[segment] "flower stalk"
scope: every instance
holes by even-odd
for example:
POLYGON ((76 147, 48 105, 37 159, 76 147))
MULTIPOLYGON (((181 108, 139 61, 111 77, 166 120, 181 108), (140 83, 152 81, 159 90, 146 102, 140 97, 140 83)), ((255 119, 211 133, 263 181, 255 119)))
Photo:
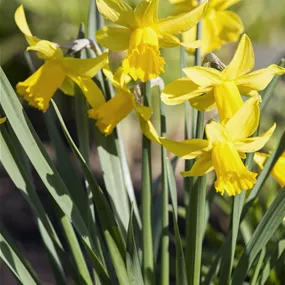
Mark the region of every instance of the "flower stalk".
MULTIPOLYGON (((145 285, 155 285, 154 264, 153 237, 152 228, 152 179, 151 156, 151 141, 143 135, 142 142, 142 225, 143 247, 143 274, 145 285)), ((148 107, 151 105, 151 90, 150 81, 143 83, 143 87, 144 105, 148 107)))

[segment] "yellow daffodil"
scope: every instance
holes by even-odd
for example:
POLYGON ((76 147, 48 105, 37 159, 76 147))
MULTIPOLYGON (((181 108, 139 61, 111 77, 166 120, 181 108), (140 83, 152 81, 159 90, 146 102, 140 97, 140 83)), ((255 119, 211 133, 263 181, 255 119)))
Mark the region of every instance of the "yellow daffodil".
POLYGON ((182 176, 202 176, 215 168, 217 178, 215 185, 216 191, 222 194, 226 191, 229 196, 238 194, 243 190, 251 189, 256 182, 256 178, 257 174, 249 171, 247 167, 242 162, 241 158, 245 158, 245 153, 254 152, 263 147, 270 138, 275 128, 275 124, 266 132, 258 137, 250 137, 258 127, 260 114, 259 103, 259 96, 255 96, 246 101, 246 102, 225 125, 213 121, 206 125, 206 132, 207 140, 203 139, 192 139, 180 142, 172 141, 161 137, 161 141, 165 148, 182 158, 187 159, 197 158, 197 159, 190 171, 182 172, 182 176))
MULTIPOLYGON (((279 158, 275 164, 271 172, 271 174, 274 178, 280 185, 282 187, 284 187, 285 185, 285 152, 283 152, 283 153, 279 158)), ((262 153, 258 152, 254 154, 254 160, 261 170, 263 167, 270 155, 266 153, 262 153)))
POLYGON ((136 99, 133 93, 128 89, 126 85, 130 80, 129 76, 124 73, 122 68, 119 68, 114 75, 108 69, 104 69, 104 73, 108 79, 117 88, 116 95, 104 104, 97 108, 89 109, 89 116, 97 121, 96 124, 100 130, 102 132, 106 135, 111 134, 116 125, 122 120, 130 113, 134 110, 139 121, 141 129, 146 137, 155 142, 160 143, 159 137, 155 129, 150 121, 152 114, 152 108, 144 106, 138 104, 136 99))
POLYGON ((2 117, 4 118, 0 118, 0 124, 4 123, 6 121, 6 117, 2 117))
POLYGON ((262 90, 267 86, 275 75, 281 75, 285 73, 285 68, 272 64, 266 68, 250 72, 254 66, 254 54, 250 39, 245 35, 243 35, 233 58, 229 65, 221 71, 210 67, 202 67, 198 66, 185 68, 184 70, 186 77, 175 81, 166 86, 161 97, 163 102, 170 105, 180 104, 188 100, 193 107, 201 111, 207 111, 217 107, 221 122, 225 122, 232 117, 243 104, 241 95, 252 96, 257 94, 257 91, 262 90))
MULTIPOLYGON (((244 30, 242 22, 240 18, 236 13, 226 10, 241 0, 211 0, 203 17, 202 24, 201 47, 202 55, 218 49, 224 44, 228 42, 234 42, 238 40, 240 35, 244 30)), ((178 12, 186 12, 197 7, 199 2, 196 0, 170 0, 170 2, 178 8, 178 12)), ((184 43, 191 42, 196 39, 196 28, 194 28, 182 34, 184 43)), ((192 49, 187 49, 187 51, 192 52, 192 49)))
POLYGON ((22 5, 15 11, 15 20, 18 26, 25 36, 30 45, 27 50, 31 50, 36 51, 38 56, 46 62, 36 71, 36 72, 23 82, 19 82, 17 85, 17 92, 32 106, 44 112, 47 110, 50 100, 58 88, 62 89, 67 95, 74 95, 74 90, 73 81, 81 88, 89 103, 93 108, 100 106, 105 102, 104 96, 99 88, 92 79, 99 70, 104 67, 108 60, 108 56, 106 52, 100 57, 89 59, 65 58, 60 48, 54 43, 47 41, 38 39, 33 36, 27 24, 23 7, 22 5))
MULTIPOLYGON (((159 48, 165 48, 178 46, 181 44, 179 39, 173 35, 182 33, 194 27, 201 18, 207 5, 207 1, 190 12, 160 20, 158 19, 157 14, 158 4, 159 0, 146 0, 141 2, 134 10, 126 3, 120 0, 97 0, 97 6, 100 12, 105 18, 123 27, 111 27, 107 26, 97 32, 97 42, 113 51, 119 51, 128 50, 127 56, 123 61, 122 66, 125 73, 130 75, 135 80, 139 79, 145 82, 156 77, 164 71, 164 60, 160 53, 159 48)), ((187 44, 187 46, 193 48, 197 47, 197 42, 187 44)))

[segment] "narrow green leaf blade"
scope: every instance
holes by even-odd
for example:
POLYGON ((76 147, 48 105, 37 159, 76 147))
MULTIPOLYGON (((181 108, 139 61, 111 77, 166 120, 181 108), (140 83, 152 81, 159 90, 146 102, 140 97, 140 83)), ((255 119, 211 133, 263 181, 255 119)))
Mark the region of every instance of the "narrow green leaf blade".
POLYGON ((174 172, 171 164, 168 160, 167 166, 168 180, 170 192, 171 201, 173 210, 173 216, 174 232, 175 236, 176 254, 176 260, 175 258, 176 266, 176 284, 184 285, 188 284, 187 280, 187 276, 185 259, 184 255, 182 242, 179 229, 178 223, 177 196, 177 191, 174 172))
POLYGON ((9 268, 14 275, 19 281, 21 284, 25 285, 29 284, 30 285, 40 285, 40 283, 35 274, 28 263, 23 257, 12 242, 11 240, 5 232, 3 228, 1 229, 0 238, 0 256, 1 258, 9 268))
POLYGON ((128 275, 129 277, 130 285, 144 285, 141 269, 141 267, 138 254, 134 235, 133 224, 133 208, 132 206, 127 236, 126 253, 126 262, 128 275))
POLYGON ((250 241, 246 247, 240 259, 232 277, 232 285, 241 285, 245 278, 247 273, 258 253, 265 247, 267 243, 274 233, 282 221, 285 215, 285 188, 283 187, 278 194, 258 225, 250 241))

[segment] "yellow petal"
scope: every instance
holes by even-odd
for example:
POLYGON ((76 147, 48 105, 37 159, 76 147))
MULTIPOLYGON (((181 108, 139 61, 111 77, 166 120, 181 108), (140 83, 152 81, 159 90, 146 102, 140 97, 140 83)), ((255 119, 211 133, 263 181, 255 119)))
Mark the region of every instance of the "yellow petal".
POLYGON ((191 176, 202 176, 213 170, 214 168, 211 158, 211 152, 205 152, 196 160, 190 171, 181 172, 180 174, 184 177, 191 176))
POLYGON ((6 121, 6 117, 2 117, 4 118, 0 118, 0 124, 2 124, 6 121))
POLYGON ((241 96, 237 87, 233 81, 224 81, 223 84, 214 87, 214 95, 220 119, 221 122, 225 122, 233 116, 239 109, 243 104, 243 102, 241 96))
POLYGON ((158 0, 154 0, 148 1, 145 0, 141 2, 140 3, 136 8, 134 12, 137 23, 139 23, 139 27, 144 27, 149 26, 157 22, 158 20, 157 14, 158 4, 159 1, 158 0))
POLYGON ((35 37, 33 36, 27 23, 23 5, 20 5, 15 12, 14 18, 16 23, 18 27, 25 36, 27 41, 30 46, 36 45, 39 40, 35 37))
POLYGON ((179 39, 175 36, 168 33, 159 33, 157 34, 159 41, 159 47, 164 48, 170 48, 178 46, 181 44, 179 39))
POLYGON ((188 78, 198 85, 204 87, 211 86, 215 86, 220 84, 223 82, 223 78, 221 72, 213 68, 197 66, 193 67, 188 67, 183 69, 184 72, 188 78))
POLYGON ((182 14, 164 19, 153 25, 151 27, 160 33, 164 33, 166 32, 172 34, 177 34, 182 33, 189 30, 197 24, 201 19, 207 7, 208 1, 204 1, 203 3, 196 8, 191 11, 187 13, 182 14))
POLYGON ((115 96, 107 102, 102 105, 98 108, 92 109, 88 111, 89 117, 93 118, 93 119, 97 120, 96 124, 100 130, 102 132, 106 135, 111 134, 116 125, 122 120, 133 110, 133 106, 130 93, 124 92, 119 89, 115 96))
POLYGON ((230 118, 226 124, 226 127, 232 140, 238 140, 246 138, 250 136, 254 133, 258 126, 260 117, 260 110, 259 106, 260 98, 261 97, 257 96, 256 97, 252 97, 246 101, 243 105, 235 114, 232 118, 230 118))
POLYGON ((189 43, 183 42, 180 44, 187 49, 196 49, 201 47, 202 43, 202 41, 201 40, 197 40, 193 42, 187 42, 189 43))
MULTIPOLYGON (((202 26, 201 45, 201 54, 204 55, 207 53, 211 52, 214 50, 219 49, 222 43, 222 41, 220 40, 217 26, 216 21, 213 21, 212 17, 207 18, 207 15, 205 15, 202 22, 202 26)), ((182 34, 183 40, 183 41, 186 45, 185 47, 186 47, 187 52, 192 53, 195 51, 192 47, 188 46, 187 48, 187 44, 196 40, 196 34, 197 30, 195 26, 193 28, 186 32, 182 34)))
POLYGON ((79 86, 86 98, 89 104, 92 108, 97 108, 104 104, 105 102, 105 98, 101 90, 92 79, 88 78, 83 78, 78 76, 74 76, 68 75, 70 78, 72 80, 79 86))
POLYGON ((222 42, 233 42, 238 41, 240 35, 244 30, 244 28, 241 20, 239 16, 235 13, 231 11, 218 11, 215 18, 218 22, 217 23, 220 27, 220 29, 219 36, 222 42))
POLYGON ((208 91, 207 92, 205 88, 206 93, 200 96, 198 96, 189 100, 189 102, 193 108, 203 112, 210 111, 216 108, 216 104, 214 95, 213 90, 214 89, 211 89, 208 91))
POLYGON ((192 98, 200 95, 204 93, 205 89, 199 89, 199 87, 192 81, 187 78, 183 78, 176 80, 167 85, 166 86, 162 92, 161 97, 161 99, 165 104, 170 105, 175 105, 183 103, 188 100, 192 98))
POLYGON ((164 138, 161 138, 161 142, 162 144, 167 150, 184 159, 192 159, 202 154, 203 150, 207 150, 209 147, 209 143, 207 140, 199 139, 191 139, 179 142, 180 141, 175 141, 164 138))
POLYGON ((218 10, 224 10, 228 8, 241 1, 242 0, 214 0, 210 1, 214 4, 211 4, 218 10))
POLYGON ((127 57, 123 61, 122 65, 124 73, 128 74, 135 80, 140 79, 144 82, 157 77, 160 73, 164 72, 164 66, 165 62, 163 58, 160 53, 158 43, 158 39, 157 35, 153 29, 149 28, 144 28, 142 29, 136 29, 132 34, 130 40, 130 44, 127 57))
POLYGON ((267 86, 271 81, 275 75, 281 75, 285 74, 285 68, 279 66, 274 64, 272 64, 266 68, 254 71, 254 72, 245 75, 235 80, 235 81, 239 88, 251 90, 257 90, 257 91, 265 89, 267 86))
POLYGON ((217 192, 221 192, 222 196, 226 190, 226 193, 231 196, 238 194, 243 190, 251 189, 256 182, 256 178, 257 174, 249 171, 247 167, 243 164, 239 155, 232 142, 227 142, 225 143, 219 143, 214 146, 212 152, 212 161, 216 171, 217 179, 215 182, 215 187, 217 192))
POLYGON ((103 54, 95 58, 86 59, 70 58, 64 58, 62 61, 63 66, 66 68, 68 75, 73 76, 79 76, 85 78, 91 78, 95 76, 97 72, 101 69, 107 64, 108 60, 108 53, 106 52, 103 54))
POLYGON ((234 143, 238 151, 245 152, 255 152, 258 150, 259 150, 264 147, 264 145, 268 142, 272 135, 276 127, 276 124, 273 124, 273 126, 271 128, 261 135, 257 137, 246 138, 235 141, 234 143))
POLYGON ((206 125, 205 129, 206 135, 208 139, 211 143, 215 144, 223 142, 229 141, 229 136, 228 131, 225 126, 221 124, 214 121, 212 121, 206 125))
MULTIPOLYGON (((280 185, 282 187, 284 187, 285 185, 285 152, 283 152, 283 153, 279 158, 275 164, 271 172, 271 174, 277 181, 280 185)), ((268 154, 257 152, 254 156, 254 160, 260 168, 261 169, 263 169, 263 167, 269 157, 269 154, 268 154)))
POLYGON ((250 40, 248 36, 244 34, 241 39, 239 43, 238 47, 232 60, 228 66, 223 70, 224 75, 228 77, 229 79, 234 80, 234 79, 243 75, 251 71, 254 66, 254 53, 252 45, 250 40))
POLYGON ((128 49, 130 37, 131 35, 131 30, 127 28, 114 27, 110 27, 106 26, 104 28, 98 31, 97 30, 96 37, 97 41, 103 46, 111 50, 112 51, 122 51, 128 49))
POLYGON ((145 137, 146 137, 150 140, 156 143, 161 144, 160 138, 158 135, 156 130, 150 120, 152 113, 152 108, 144 106, 139 106, 133 103, 133 104, 135 107, 136 116, 137 116, 140 126, 141 129, 145 137))
POLYGON ((74 83, 69 77, 65 77, 65 78, 61 86, 60 85, 60 90, 66 95, 73 96, 74 94, 74 83))
POLYGON ((62 84, 66 75, 65 71, 60 64, 57 63, 57 61, 50 60, 45 63, 33 74, 27 79, 23 82, 19 82, 16 87, 19 94, 23 96, 26 101, 32 106, 44 112, 46 111, 49 106, 50 99, 51 99, 55 92, 62 84))
POLYGON ((64 58, 63 57, 62 50, 53 43, 45 40, 40 40, 42 41, 38 41, 36 45, 28 47, 27 50, 32 50, 37 52, 37 56, 45 60, 60 59, 64 58))
POLYGON ((99 11, 104 17, 112 22, 123 26, 130 27, 134 26, 136 22, 135 23, 134 13, 132 9, 128 4, 123 1, 119 0, 97 0, 96 3, 99 11))

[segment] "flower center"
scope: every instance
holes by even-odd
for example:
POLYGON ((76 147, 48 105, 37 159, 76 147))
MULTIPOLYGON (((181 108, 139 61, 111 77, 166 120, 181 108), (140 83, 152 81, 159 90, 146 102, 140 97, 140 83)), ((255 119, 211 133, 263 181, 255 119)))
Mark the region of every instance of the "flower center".
POLYGON ((215 186, 216 190, 222 194, 226 191, 228 195, 232 196, 239 193, 243 190, 251 189, 256 182, 256 178, 257 174, 249 171, 247 167, 242 162, 237 150, 232 142, 224 142, 215 144, 212 151, 212 161, 216 171, 217 176, 217 180, 215 182, 215 186))
POLYGON ((131 75, 134 80, 140 79, 144 82, 156 77, 165 70, 163 67, 165 63, 164 59, 160 55, 158 38, 156 33, 153 29, 149 28, 139 28, 134 30, 132 34, 130 39, 130 43, 127 56, 124 60, 122 65, 125 73, 131 75))

